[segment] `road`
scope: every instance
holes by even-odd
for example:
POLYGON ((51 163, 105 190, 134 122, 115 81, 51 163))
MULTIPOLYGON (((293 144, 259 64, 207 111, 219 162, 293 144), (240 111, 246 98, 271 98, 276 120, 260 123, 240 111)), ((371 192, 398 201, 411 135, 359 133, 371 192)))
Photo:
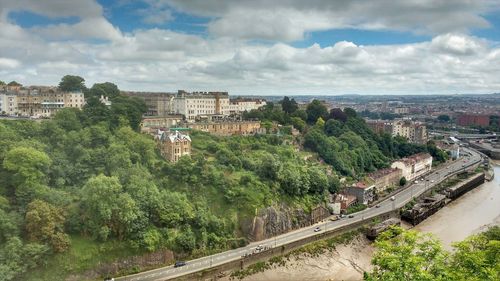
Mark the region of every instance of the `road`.
POLYGON ((153 281, 166 280, 207 269, 214 266, 241 259, 244 254, 252 252, 259 245, 266 247, 278 247, 294 241, 299 240, 331 230, 380 215, 402 207, 414 197, 418 196, 443 180, 450 174, 466 169, 476 164, 481 162, 481 155, 470 149, 463 149, 466 155, 460 159, 444 166, 423 177, 424 181, 418 180, 420 182, 412 184, 395 195, 394 201, 387 199, 380 202, 377 207, 368 208, 360 212, 355 213, 353 218, 345 218, 335 221, 328 221, 303 228, 281 235, 261 241, 256 242, 240 248, 189 261, 185 266, 175 268, 171 266, 164 267, 132 275, 116 278, 114 280, 133 281, 153 281), (316 227, 320 227, 321 231, 317 232, 313 231, 316 227))

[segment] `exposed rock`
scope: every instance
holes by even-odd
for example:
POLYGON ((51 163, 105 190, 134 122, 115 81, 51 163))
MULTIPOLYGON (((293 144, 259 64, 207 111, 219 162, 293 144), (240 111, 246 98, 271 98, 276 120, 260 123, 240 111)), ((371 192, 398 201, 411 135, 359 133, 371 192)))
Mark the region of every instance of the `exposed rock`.
POLYGON ((245 234, 250 240, 257 241, 265 239, 288 232, 292 230, 311 225, 311 215, 306 213, 303 209, 292 209, 288 207, 280 206, 278 207, 270 207, 260 210, 257 216, 256 216, 250 221, 243 221, 242 225, 242 229, 245 234))

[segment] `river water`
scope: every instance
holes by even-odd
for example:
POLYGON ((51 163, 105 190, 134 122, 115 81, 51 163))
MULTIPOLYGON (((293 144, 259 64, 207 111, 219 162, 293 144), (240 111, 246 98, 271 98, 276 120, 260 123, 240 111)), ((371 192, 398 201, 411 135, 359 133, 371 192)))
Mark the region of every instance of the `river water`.
POLYGON ((450 251, 452 242, 460 241, 471 235, 485 230, 489 225, 500 225, 500 166, 494 166, 495 176, 494 181, 486 182, 480 186, 468 192, 446 206, 419 224, 414 229, 419 231, 432 233, 443 242, 443 246, 450 251))
MULTIPOLYGON (((452 242, 460 241, 473 234, 481 232, 491 225, 500 225, 500 166, 494 166, 495 176, 493 181, 487 182, 463 195, 440 210, 419 224, 413 229, 424 232, 431 233, 443 242, 444 249, 451 250, 452 242)), ((363 235, 348 245, 341 245, 333 252, 311 257, 292 258, 285 266, 280 266, 246 277, 243 281, 279 281, 302 280, 318 281, 333 280, 363 280, 363 272, 372 270, 370 262, 374 251, 373 247, 363 235)), ((230 277, 224 277, 222 281, 229 281, 230 277)))

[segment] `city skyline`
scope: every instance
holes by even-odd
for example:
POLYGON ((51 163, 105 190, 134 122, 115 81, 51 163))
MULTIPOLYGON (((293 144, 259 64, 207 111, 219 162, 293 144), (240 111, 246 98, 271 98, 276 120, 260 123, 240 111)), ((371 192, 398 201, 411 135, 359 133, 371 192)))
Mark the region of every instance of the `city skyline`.
POLYGON ((73 74, 85 77, 88 87, 94 83, 108 81, 116 83, 120 89, 149 91, 202 90, 224 90, 236 95, 305 95, 376 94, 427 94, 492 93, 500 90, 500 83, 496 78, 500 70, 500 43, 499 1, 424 1, 397 3, 389 1, 369 1, 344 3, 340 1, 272 1, 196 1, 156 0, 134 1, 23 1, 1 0, 0 5, 0 80, 8 81, 15 80, 24 84, 55 85, 64 74, 73 74))

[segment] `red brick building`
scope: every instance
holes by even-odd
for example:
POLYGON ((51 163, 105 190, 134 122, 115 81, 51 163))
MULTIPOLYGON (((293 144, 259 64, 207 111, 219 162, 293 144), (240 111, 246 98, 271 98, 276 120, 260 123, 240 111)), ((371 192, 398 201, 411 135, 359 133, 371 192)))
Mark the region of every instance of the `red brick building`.
POLYGON ((490 119, 489 115, 483 115, 467 114, 463 114, 459 116, 457 120, 457 124, 461 126, 470 126, 472 125, 484 127, 489 126, 490 119))

